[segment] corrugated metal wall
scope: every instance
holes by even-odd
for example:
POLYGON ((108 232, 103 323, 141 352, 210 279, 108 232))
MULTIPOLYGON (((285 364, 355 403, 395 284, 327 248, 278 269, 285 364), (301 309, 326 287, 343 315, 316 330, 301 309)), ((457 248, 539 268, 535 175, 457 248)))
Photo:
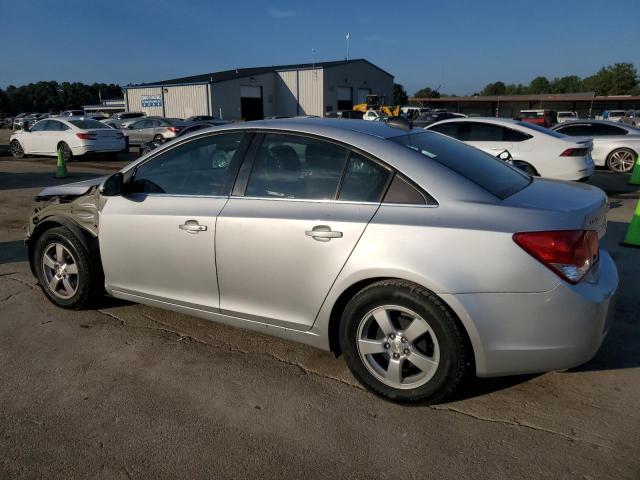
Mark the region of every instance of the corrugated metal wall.
POLYGON ((293 116, 298 115, 298 86, 297 71, 283 71, 277 72, 276 85, 276 110, 278 115, 282 115, 293 116))
POLYGON ((165 107, 165 115, 169 117, 186 118, 195 115, 209 115, 207 100, 208 94, 207 89, 208 85, 188 85, 186 86, 171 86, 165 87, 164 97, 165 107))
POLYGON ((323 87, 324 95, 323 112, 336 111, 338 98, 337 97, 338 87, 351 88, 353 93, 353 104, 358 104, 358 91, 365 95, 369 93, 386 96, 389 104, 393 103, 393 77, 364 61, 359 62, 335 66, 324 69, 324 82, 323 87))
POLYGON ((145 96, 161 96, 162 92, 160 87, 148 87, 146 88, 127 88, 128 106, 128 111, 135 112, 143 112, 150 116, 163 116, 163 106, 145 107, 142 106, 142 101, 145 96))
POLYGON ((298 70, 298 76, 300 115, 312 115, 323 116, 324 112, 323 105, 323 73, 322 69, 317 69, 313 70, 298 70))

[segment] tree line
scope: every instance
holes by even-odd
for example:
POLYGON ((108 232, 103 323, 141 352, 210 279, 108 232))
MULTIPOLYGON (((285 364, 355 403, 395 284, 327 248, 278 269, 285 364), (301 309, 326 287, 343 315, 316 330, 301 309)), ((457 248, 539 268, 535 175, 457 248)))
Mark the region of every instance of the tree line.
MULTIPOLYGON (((527 84, 507 84, 502 81, 498 81, 488 84, 479 92, 474 93, 473 95, 489 96, 531 94, 553 94, 594 92, 598 95, 640 95, 640 80, 635 66, 631 63, 618 63, 603 68, 594 74, 584 78, 574 75, 554 78, 550 80, 544 76, 537 76, 527 84)), ((426 87, 415 92, 413 97, 428 98, 439 98, 443 96, 458 96, 444 94, 426 87)))
POLYGON ((95 83, 90 85, 79 82, 40 81, 42 82, 32 83, 18 87, 11 85, 4 89, 0 89, 0 115, 13 115, 23 112, 57 112, 67 109, 80 109, 83 105, 98 104, 100 99, 119 98, 123 96, 121 86, 113 84, 95 83))

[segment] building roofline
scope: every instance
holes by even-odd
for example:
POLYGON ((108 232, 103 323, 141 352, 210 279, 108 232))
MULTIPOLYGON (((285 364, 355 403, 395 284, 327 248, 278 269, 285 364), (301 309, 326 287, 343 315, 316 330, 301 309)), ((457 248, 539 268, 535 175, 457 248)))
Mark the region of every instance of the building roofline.
POLYGON ((409 101, 422 102, 433 102, 437 103, 448 102, 489 102, 540 101, 552 102, 565 101, 640 101, 640 95, 623 95, 599 96, 592 93, 580 93, 578 94, 553 94, 517 95, 487 96, 477 96, 445 97, 434 98, 420 97, 410 97, 409 101))
POLYGON ((318 62, 310 63, 268 66, 264 67, 242 68, 208 73, 149 83, 142 83, 122 87, 126 89, 133 88, 189 85, 216 83, 241 78, 245 78, 278 71, 295 70, 323 69, 362 62, 366 63, 394 79, 393 75, 365 59, 352 59, 346 60, 318 62))

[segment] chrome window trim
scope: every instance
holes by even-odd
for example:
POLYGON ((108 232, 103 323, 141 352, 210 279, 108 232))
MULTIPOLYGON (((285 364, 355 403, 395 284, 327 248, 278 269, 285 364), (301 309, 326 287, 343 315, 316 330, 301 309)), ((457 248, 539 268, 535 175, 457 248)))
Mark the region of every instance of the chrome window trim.
POLYGON ((181 198, 185 197, 190 198, 202 198, 223 199, 227 199, 230 197, 227 195, 224 196, 220 195, 212 195, 190 194, 174 194, 156 193, 152 193, 135 192, 124 195, 127 197, 137 197, 141 196, 150 197, 172 197, 181 198))
POLYGON ((303 203, 316 203, 356 205, 384 206, 401 207, 433 208, 437 207, 440 205, 418 204, 406 204, 394 203, 376 202, 354 201, 350 201, 331 199, 313 199, 291 198, 263 197, 255 197, 235 196, 231 195, 228 199, 254 200, 279 201, 283 201, 303 203))

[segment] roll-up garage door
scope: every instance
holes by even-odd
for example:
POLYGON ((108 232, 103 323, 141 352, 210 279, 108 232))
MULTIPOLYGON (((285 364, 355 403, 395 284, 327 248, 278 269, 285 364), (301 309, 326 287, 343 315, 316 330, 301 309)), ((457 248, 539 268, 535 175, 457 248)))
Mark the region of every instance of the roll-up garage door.
POLYGON ((240 86, 241 106, 241 116, 245 121, 264 119, 262 95, 262 87, 256 86, 240 86))
POLYGON ((366 103, 366 98, 371 92, 371 90, 367 88, 363 89, 364 88, 359 88, 357 92, 358 94, 358 103, 366 103))
POLYGON ((352 88, 348 87, 338 87, 337 92, 337 110, 350 110, 353 108, 352 97, 352 88))

